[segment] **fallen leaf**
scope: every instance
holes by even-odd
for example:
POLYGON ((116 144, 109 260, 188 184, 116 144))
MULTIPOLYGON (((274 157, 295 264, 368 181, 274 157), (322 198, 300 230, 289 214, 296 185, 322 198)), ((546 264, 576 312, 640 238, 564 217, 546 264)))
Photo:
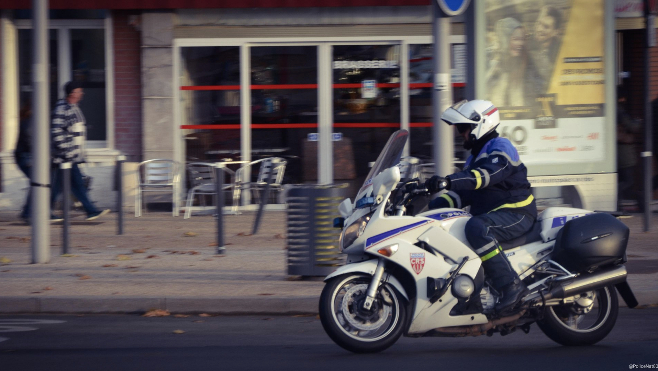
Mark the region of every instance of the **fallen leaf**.
POLYGON ((84 276, 80 276, 79 280, 87 280, 92 278, 93 277, 86 275, 82 275, 84 276))
POLYGON ((150 255, 145 258, 149 259, 154 258, 159 258, 159 256, 155 255, 150 255))
POLYGON ((197 236, 197 233, 193 232, 186 232, 182 235, 185 237, 193 237, 197 236))
POLYGON ((9 271, 11 270, 8 269, 0 271, 1 272, 11 272, 9 271))
POLYGON ((122 254, 121 254, 117 256, 117 260, 123 261, 128 260, 132 259, 131 258, 130 256, 122 254))
POLYGON ((8 236, 10 237, 6 237, 6 239, 13 240, 18 240, 21 238, 13 236, 8 236))
POLYGON ((37 291, 33 292, 30 293, 34 294, 40 294, 43 292, 37 291))
POLYGON ((155 309, 145 313, 143 316, 146 317, 160 317, 169 316, 170 314, 170 312, 166 310, 159 309, 155 309))
POLYGON ((236 235, 238 236, 250 236, 253 234, 246 232, 241 232, 236 235))
POLYGON ((112 293, 112 295, 117 295, 121 293, 119 292, 116 292, 112 293))
POLYGON ((189 251, 188 254, 192 255, 196 255, 200 254, 199 252, 195 251, 189 251))
POLYGON ((11 263, 11 260, 8 258, 4 257, 0 257, 0 263, 3 264, 7 264, 11 263))
POLYGON ((19 239, 19 242, 24 243, 30 242, 31 241, 31 237, 23 237, 19 239))
POLYGON ((223 254, 218 254, 214 255, 214 257, 224 257, 227 255, 223 254))
POLYGON ((106 265, 102 265, 102 267, 116 267, 119 265, 115 264, 104 264, 106 265))
POLYGON ((215 247, 219 245, 215 242, 213 243, 208 244, 208 247, 215 247))
POLYGON ((275 294, 269 293, 260 293, 257 295, 262 296, 270 296, 275 294))
POLYGON ((275 237, 275 239, 285 239, 285 236, 281 234, 276 234, 275 237))
POLYGON ((172 317, 179 318, 185 318, 189 317, 189 315, 181 314, 176 314, 172 317))
POLYGON ((63 257, 78 257, 78 255, 70 254, 66 253, 68 254, 63 254, 59 256, 63 257))
POLYGON ((46 291, 53 290, 53 288, 48 286, 48 287, 43 288, 42 290, 46 291))
POLYGON ((124 267, 124 269, 138 269, 142 267, 140 266, 126 266, 128 267, 124 267))
POLYGON ((181 330, 174 330, 173 333, 178 334, 182 334, 186 332, 182 330, 181 330))
POLYGON ((147 251, 143 249, 133 249, 132 252, 135 253, 144 253, 147 251))
POLYGON ((199 317, 211 317, 211 315, 206 313, 203 313, 199 314, 199 317))

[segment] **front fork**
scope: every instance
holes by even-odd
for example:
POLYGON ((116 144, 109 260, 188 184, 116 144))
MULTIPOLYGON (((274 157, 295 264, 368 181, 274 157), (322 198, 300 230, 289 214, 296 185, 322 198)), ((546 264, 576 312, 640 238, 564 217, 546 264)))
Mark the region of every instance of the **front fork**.
POLYGON ((370 310, 371 307, 374 300, 382 278, 384 271, 385 260, 382 258, 378 259, 378 264, 368 287, 365 300, 363 305, 363 309, 370 310))

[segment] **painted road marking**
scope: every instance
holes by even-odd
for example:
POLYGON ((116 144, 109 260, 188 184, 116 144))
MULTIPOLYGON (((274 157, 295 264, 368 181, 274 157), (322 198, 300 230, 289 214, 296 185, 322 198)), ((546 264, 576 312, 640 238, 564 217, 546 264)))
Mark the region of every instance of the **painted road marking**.
MULTIPOLYGON (((38 330, 38 327, 22 326, 25 325, 38 325, 57 324, 64 323, 67 321, 51 320, 25 319, 0 319, 0 333, 17 332, 22 332, 38 330)), ((10 338, 0 337, 0 342, 8 340, 10 338)))

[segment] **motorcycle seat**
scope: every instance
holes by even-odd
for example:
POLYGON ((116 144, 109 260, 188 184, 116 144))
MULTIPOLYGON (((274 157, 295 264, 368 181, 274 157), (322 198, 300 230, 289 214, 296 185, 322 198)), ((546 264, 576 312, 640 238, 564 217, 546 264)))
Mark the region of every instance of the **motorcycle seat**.
POLYGON ((536 221, 530 231, 523 235, 511 240, 505 241, 498 241, 503 249, 503 250, 507 250, 534 242, 543 240, 542 239, 540 234, 541 230, 541 223, 536 221))

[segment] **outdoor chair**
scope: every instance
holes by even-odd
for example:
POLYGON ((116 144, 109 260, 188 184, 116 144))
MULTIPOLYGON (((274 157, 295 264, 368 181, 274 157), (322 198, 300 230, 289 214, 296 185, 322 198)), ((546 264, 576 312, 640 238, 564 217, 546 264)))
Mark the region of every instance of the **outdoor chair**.
POLYGON ((141 162, 138 167, 136 175, 136 184, 137 186, 135 198, 135 216, 138 217, 142 215, 143 195, 144 192, 171 192, 173 208, 172 212, 174 216, 178 216, 179 212, 180 178, 180 167, 177 161, 165 159, 154 159, 141 162))
MULTIPOLYGON (((216 197, 216 180, 215 165, 212 163, 191 163, 187 165, 187 170, 191 186, 188 192, 185 210, 184 219, 187 219, 191 217, 191 211, 194 197, 198 195, 202 196, 200 200, 202 206, 205 206, 205 195, 212 195, 215 203, 217 202, 216 197)), ((224 190, 233 189, 235 186, 235 172, 230 169, 224 167, 220 169, 230 176, 230 182, 225 184, 221 189, 224 190)))
POLYGON ((268 180, 270 180, 270 189, 281 191, 282 187, 282 183, 287 161, 279 157, 270 157, 251 162, 243 166, 236 171, 235 180, 235 184, 233 202, 233 207, 236 211, 239 204, 242 191, 252 191, 258 203, 260 199, 260 192, 265 189, 268 180), (259 165, 259 169, 258 174, 253 182, 246 178, 248 169, 252 169, 255 165, 259 165))

